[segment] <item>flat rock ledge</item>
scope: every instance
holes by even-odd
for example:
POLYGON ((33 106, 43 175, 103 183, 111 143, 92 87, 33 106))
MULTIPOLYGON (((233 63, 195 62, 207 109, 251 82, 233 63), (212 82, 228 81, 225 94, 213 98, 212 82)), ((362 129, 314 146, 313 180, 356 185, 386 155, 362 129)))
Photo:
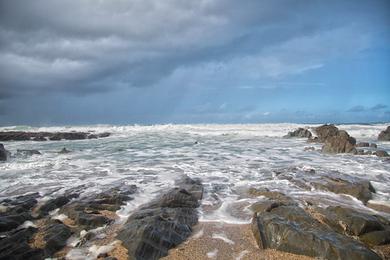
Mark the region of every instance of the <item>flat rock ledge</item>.
POLYGON ((13 131, 2 131, 0 134, 0 141, 44 141, 51 140, 49 141, 70 140, 76 140, 91 139, 102 138, 110 136, 110 133, 101 133, 97 134, 86 132, 53 132, 55 133, 47 132, 35 132, 13 131))
POLYGON ((149 259, 158 259, 164 256, 168 255, 168 250, 175 247, 187 239, 192 234, 192 228, 198 221, 197 207, 199 207, 199 202, 202 198, 203 194, 203 187, 199 179, 192 179, 187 176, 176 182, 177 187, 172 189, 145 205, 140 207, 138 211, 131 215, 121 230, 118 234, 117 238, 122 241, 123 246, 127 249, 128 257, 130 259, 144 260, 149 259))

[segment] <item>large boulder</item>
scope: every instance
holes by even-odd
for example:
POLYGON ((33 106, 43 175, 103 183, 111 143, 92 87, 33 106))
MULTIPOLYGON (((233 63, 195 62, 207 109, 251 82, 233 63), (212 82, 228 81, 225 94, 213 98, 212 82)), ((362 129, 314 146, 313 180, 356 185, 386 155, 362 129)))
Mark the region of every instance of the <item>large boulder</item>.
POLYGON ((340 130, 339 130, 336 135, 326 138, 325 142, 322 148, 322 152, 327 153, 356 153, 357 151, 355 147, 356 141, 356 139, 350 136, 349 135, 346 131, 340 130))
POLYGON ((272 207, 263 212, 256 213, 252 222, 252 230, 260 248, 266 249, 269 248, 292 253, 314 257, 328 259, 381 259, 377 254, 366 247, 358 241, 336 232, 321 223, 312 217, 301 208, 295 205, 281 206, 272 207))
POLYGON ((198 213, 196 208, 199 206, 199 201, 202 197, 203 191, 203 187, 199 180, 194 180, 187 177, 177 183, 179 186, 170 190, 149 203, 141 207, 138 211, 131 215, 119 233, 117 238, 123 242, 123 246, 127 249, 129 259, 158 259, 168 254, 168 250, 176 246, 181 243, 190 236, 193 226, 198 222, 198 213))
POLYGON ((330 137, 336 136, 338 133, 339 129, 335 126, 331 124, 330 125, 326 124, 315 128, 315 131, 318 137, 318 141, 323 143, 324 142, 330 137))
POLYGON ((288 133, 285 137, 287 138, 291 138, 295 137, 300 138, 310 138, 312 137, 312 133, 308 130, 303 128, 299 128, 293 131, 288 133))
POLYGON ((386 129, 386 130, 381 131, 379 135, 378 136, 378 140, 381 141, 390 141, 390 127, 389 125, 386 129))
POLYGON ((0 161, 6 161, 9 156, 9 152, 5 149, 4 145, 0 143, 0 161))

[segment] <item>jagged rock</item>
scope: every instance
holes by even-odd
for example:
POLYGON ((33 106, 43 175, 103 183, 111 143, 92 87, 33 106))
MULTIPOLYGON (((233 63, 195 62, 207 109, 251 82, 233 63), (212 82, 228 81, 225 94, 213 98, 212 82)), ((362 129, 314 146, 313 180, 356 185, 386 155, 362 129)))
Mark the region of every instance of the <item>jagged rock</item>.
POLYGON ((314 257, 329 259, 381 259, 378 255, 353 239, 333 231, 313 218, 301 208, 297 206, 284 206, 282 205, 260 213, 256 213, 252 222, 252 230, 259 247, 265 249, 270 248, 287 252, 314 257))
POLYGON ((61 207, 67 204, 71 199, 79 197, 78 196, 78 194, 74 193, 76 194, 63 195, 53 199, 51 199, 46 202, 42 205, 41 205, 37 211, 40 217, 41 216, 42 217, 48 214, 49 212, 61 207))
POLYGON ((189 178, 185 178, 176 183, 180 186, 171 190, 147 204, 141 207, 138 211, 131 215, 122 229, 119 233, 117 238, 121 240, 124 246, 128 251, 128 255, 130 259, 157 259, 166 255, 169 249, 175 247, 189 237, 192 231, 192 227, 197 223, 198 217, 196 208, 200 205, 198 199, 202 198, 203 188, 199 180, 194 180, 189 178))
POLYGON ((19 156, 28 156, 37 155, 41 155, 41 152, 37 151, 39 150, 27 149, 17 149, 17 151, 16 155, 19 156))
POLYGON ((312 137, 312 133, 308 130, 303 128, 299 128, 293 131, 288 133, 285 137, 288 138, 296 137, 299 138, 310 138, 312 137))
POLYGON ((379 157, 389 157, 389 155, 386 151, 382 150, 377 150, 374 154, 379 157))
POLYGON ((379 135, 378 136, 378 140, 381 141, 390 141, 390 127, 389 125, 386 129, 386 130, 381 131, 379 135))
POLYGON ((367 142, 360 142, 356 144, 356 147, 368 147, 371 145, 367 142))
POLYGON ((336 126, 332 125, 326 125, 328 124, 320 126, 314 129, 318 137, 318 141, 320 142, 324 142, 330 137, 336 136, 339 130, 336 126))
POLYGON ((6 211, 0 213, 0 232, 3 232, 12 230, 23 224, 25 221, 33 219, 31 215, 31 210, 37 203, 36 198, 40 195, 37 193, 20 196, 13 199, 6 199, 1 202, 2 205, 6 207, 6 211))
POLYGON ((322 152, 327 153, 355 153, 357 152, 355 146, 356 142, 355 138, 351 137, 346 131, 342 130, 338 131, 336 135, 327 138, 322 148, 322 152))
POLYGON ((128 195, 130 195, 135 193, 137 189, 135 185, 123 185, 114 187, 106 191, 96 195, 90 198, 85 198, 78 200, 73 201, 67 204, 60 209, 60 212, 63 213, 73 220, 80 230, 85 229, 89 230, 112 222, 112 220, 106 216, 102 215, 101 212, 103 210, 114 212, 119 209, 125 202, 134 199, 128 195))
POLYGON ((9 156, 9 152, 5 149, 3 144, 0 144, 0 161, 6 161, 9 156))
POLYGON ((30 247, 29 242, 37 230, 38 229, 31 227, 28 228, 14 231, 8 234, 3 238, 1 238, 0 243, 0 259, 3 260, 14 259, 19 260, 27 259, 36 260, 40 260, 45 258, 42 249, 37 249, 30 247))

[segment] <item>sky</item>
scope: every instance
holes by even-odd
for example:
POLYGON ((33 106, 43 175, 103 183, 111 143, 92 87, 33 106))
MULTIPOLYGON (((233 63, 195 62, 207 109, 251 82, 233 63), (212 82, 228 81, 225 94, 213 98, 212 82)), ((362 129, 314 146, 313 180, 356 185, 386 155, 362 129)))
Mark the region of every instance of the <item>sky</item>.
POLYGON ((390 0, 311 0, 196 0, 80 0, 76 1, 56 0, 0 0, 0 125, 133 124, 198 123, 263 123, 272 122, 321 123, 390 122, 390 0))

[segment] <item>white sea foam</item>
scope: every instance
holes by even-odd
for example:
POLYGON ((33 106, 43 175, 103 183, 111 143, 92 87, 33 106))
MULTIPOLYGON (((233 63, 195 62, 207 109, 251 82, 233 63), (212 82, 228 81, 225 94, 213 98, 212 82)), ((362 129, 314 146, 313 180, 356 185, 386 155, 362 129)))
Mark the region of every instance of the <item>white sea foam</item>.
MULTIPOLYGON (((321 198, 322 204, 343 203, 352 203, 355 207, 365 209, 364 205, 348 197, 318 190, 304 190, 287 179, 278 178, 279 171, 292 177, 302 174, 308 178, 339 172, 334 175, 349 178, 357 177, 369 180, 377 191, 373 199, 378 203, 387 203, 390 199, 390 164, 375 156, 325 155, 317 151, 304 151, 304 147, 309 145, 319 149, 320 144, 307 144, 304 139, 289 139, 281 138, 288 132, 300 127, 312 127, 316 125, 280 124, 210 125, 192 125, 114 126, 108 125, 49 127, 30 127, 26 126, 8 127, 1 127, 0 130, 49 131, 89 131, 97 133, 108 132, 112 133, 111 137, 91 140, 36 142, 30 141, 4 142, 5 147, 15 155, 17 149, 36 149, 42 152, 42 156, 22 157, 13 156, 9 161, 0 164, 0 199, 38 191, 48 199, 77 188, 82 192, 81 197, 101 192, 119 183, 133 184, 138 187, 137 193, 133 195, 134 199, 122 207, 117 213, 122 221, 140 205, 147 202, 173 186, 174 180, 183 174, 201 178, 205 188, 205 192, 200 211, 200 220, 233 223, 247 223, 250 219, 250 212, 245 213, 247 209, 237 189, 251 186, 284 192, 294 197, 321 198), (57 154, 64 147, 72 151, 68 154, 57 154), (245 214, 237 215, 234 211, 237 207, 243 210, 245 214)), ((389 151, 390 143, 375 141, 379 132, 386 128, 385 123, 374 125, 337 125, 341 129, 346 130, 360 141, 376 142, 380 148, 389 151)))

